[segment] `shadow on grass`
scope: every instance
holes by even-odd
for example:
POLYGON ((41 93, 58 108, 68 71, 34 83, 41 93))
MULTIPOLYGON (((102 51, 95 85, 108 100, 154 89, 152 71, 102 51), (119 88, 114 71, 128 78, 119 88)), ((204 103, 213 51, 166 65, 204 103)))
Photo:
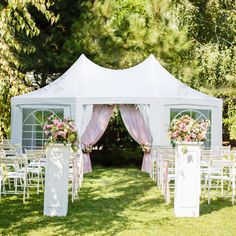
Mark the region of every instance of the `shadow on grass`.
MULTIPOLYGON (((38 195, 33 192, 25 204, 22 203, 22 197, 9 196, 3 197, 0 203, 0 235, 31 235, 32 231, 36 235, 64 235, 113 235, 139 225, 145 224, 146 229, 151 226, 161 226, 166 227, 168 224, 175 228, 175 224, 180 221, 174 217, 173 208, 173 197, 171 205, 165 205, 163 197, 157 189, 155 183, 150 179, 148 175, 133 168, 118 169, 110 168, 104 169, 100 167, 95 169, 94 172, 86 175, 84 181, 79 197, 74 203, 69 202, 69 208, 67 217, 49 217, 43 216, 43 192, 38 195)), ((209 206, 205 200, 201 202, 200 211, 200 215, 206 215, 224 208, 231 207, 231 203, 229 200, 213 199, 209 206)))
POLYGON ((222 210, 220 209, 229 207, 228 208, 232 207, 232 203, 231 199, 215 198, 216 199, 211 199, 211 201, 209 205, 207 199, 202 201, 200 205, 200 215, 202 215, 211 214, 212 212, 222 210))
POLYGON ((50 235, 66 234, 76 232, 79 234, 94 234, 101 231, 100 235, 112 235, 121 231, 126 228, 128 223, 127 216, 123 213, 127 208, 131 208, 137 210, 151 207, 155 208, 163 202, 163 198, 144 200, 142 204, 138 203, 138 199, 142 198, 146 192, 155 187, 155 185, 146 174, 142 173, 136 169, 107 169, 97 168, 93 173, 86 175, 82 188, 79 194, 80 198, 73 203, 69 202, 69 209, 67 217, 49 217, 43 216, 43 193, 31 195, 26 204, 22 204, 22 197, 4 197, 1 202, 0 205, 0 233, 21 235, 33 230, 37 230, 44 227, 59 227, 59 232, 50 231, 50 235))

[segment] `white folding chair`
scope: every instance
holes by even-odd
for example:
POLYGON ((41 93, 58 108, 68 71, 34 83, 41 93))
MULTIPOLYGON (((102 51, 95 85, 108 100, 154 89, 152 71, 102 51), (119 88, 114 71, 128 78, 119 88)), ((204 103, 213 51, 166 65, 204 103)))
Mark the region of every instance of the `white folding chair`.
POLYGON ((224 193, 225 189, 224 188, 224 184, 221 185, 221 192, 220 197, 228 197, 229 190, 233 191, 232 192, 231 199, 232 197, 232 204, 234 204, 235 192, 235 163, 234 161, 220 160, 211 160, 209 163, 209 167, 208 169, 209 171, 206 177, 208 193, 208 204, 210 204, 211 197, 214 195, 215 196, 219 196, 217 191, 219 188, 218 181, 221 181, 221 183, 227 183, 227 195, 225 196, 224 193), (219 173, 215 173, 215 172, 211 170, 216 168, 221 170, 221 172, 219 173), (216 190, 214 194, 212 190, 216 190))
POLYGON ((83 163, 82 161, 83 159, 79 150, 77 153, 73 153, 71 156, 70 160, 69 179, 71 180, 72 184, 72 201, 73 203, 74 199, 78 197, 78 193, 82 184, 83 178, 83 163))
POLYGON ((23 203, 25 203, 25 201, 26 193, 29 197, 28 193, 27 178, 27 160, 24 156, 20 155, 21 156, 16 156, 13 158, 1 158, 0 161, 1 175, 2 183, 2 187, 0 193, 0 199, 2 194, 6 195, 7 194, 22 194, 23 196, 23 203), (8 188, 6 188, 6 186, 5 182, 8 182, 8 188), (10 168, 6 167, 10 166, 10 168), (2 168, 6 168, 5 170, 2 168), (13 185, 13 190, 12 188, 13 185))
MULTIPOLYGON (((202 189, 203 188, 202 194, 203 198, 205 196, 208 182, 209 175, 214 176, 221 176, 222 174, 222 169, 220 165, 216 165, 212 166, 211 163, 217 161, 219 162, 224 161, 224 158, 222 154, 222 149, 217 147, 218 148, 214 147, 215 148, 207 149, 203 149, 201 152, 200 172, 201 174, 201 181, 203 181, 202 189)), ((223 178, 217 178, 217 180, 215 184, 214 183, 214 188, 216 189, 220 188, 223 195, 224 182, 223 178)))
POLYGON ((152 179, 155 180, 156 180, 157 176, 156 178, 157 170, 157 154, 158 156, 157 150, 154 146, 151 151, 151 165, 150 170, 151 168, 151 172, 150 174, 152 179))
POLYGON ((28 163, 27 175, 28 187, 37 187, 37 194, 39 194, 40 186, 41 185, 43 190, 44 186, 43 169, 42 170, 41 163, 41 154, 30 150, 31 151, 25 150, 28 163))
POLYGON ((173 182, 175 178, 174 174, 175 172, 175 165, 174 167, 175 159, 175 149, 174 149, 171 147, 160 147, 159 149, 158 147, 157 153, 156 170, 156 178, 157 184, 159 187, 159 188, 163 189, 163 173, 165 166, 166 168, 166 163, 168 163, 168 182, 172 181, 173 182))

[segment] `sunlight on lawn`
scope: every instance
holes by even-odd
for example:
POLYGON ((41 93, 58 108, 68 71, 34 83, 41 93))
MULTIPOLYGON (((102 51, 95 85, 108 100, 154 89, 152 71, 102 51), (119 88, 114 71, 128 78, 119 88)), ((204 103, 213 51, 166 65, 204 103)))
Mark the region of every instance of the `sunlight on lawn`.
POLYGON ((153 181, 145 174, 134 168, 112 169, 96 168, 94 172, 85 176, 84 182, 80 194, 80 199, 76 200, 73 204, 70 201, 68 216, 59 218, 43 216, 43 192, 39 196, 32 192, 25 205, 22 204, 22 198, 13 196, 3 197, 0 204, 0 234, 5 235, 115 235, 209 235, 235 235, 236 229, 236 207, 231 205, 230 200, 213 200, 210 207, 205 200, 201 202, 199 218, 175 218, 173 211, 173 203, 170 205, 166 205, 160 192, 153 181))

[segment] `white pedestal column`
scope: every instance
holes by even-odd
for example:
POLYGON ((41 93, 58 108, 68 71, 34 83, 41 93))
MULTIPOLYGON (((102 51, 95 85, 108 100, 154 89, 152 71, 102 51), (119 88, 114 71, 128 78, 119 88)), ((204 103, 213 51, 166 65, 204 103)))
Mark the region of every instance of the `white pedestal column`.
POLYGON ((68 191, 69 169, 70 145, 65 146, 62 144, 56 144, 54 145, 48 145, 46 152, 46 163, 45 182, 44 205, 44 215, 51 216, 66 216, 68 208, 68 191))
POLYGON ((185 143, 178 143, 176 147, 175 162, 175 191, 174 208, 174 212, 176 217, 199 217, 200 191, 200 164, 201 148, 202 144, 191 142, 187 142, 185 143))

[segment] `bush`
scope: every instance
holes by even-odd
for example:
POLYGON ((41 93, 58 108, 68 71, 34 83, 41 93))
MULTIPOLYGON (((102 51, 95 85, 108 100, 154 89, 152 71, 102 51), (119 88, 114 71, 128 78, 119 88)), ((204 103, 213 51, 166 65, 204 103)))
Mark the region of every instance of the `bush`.
POLYGON ((141 150, 138 149, 134 150, 130 149, 126 149, 121 150, 117 149, 111 149, 97 150, 92 152, 91 155, 91 160, 93 165, 98 164, 104 166, 118 166, 120 167, 132 165, 139 167, 141 167, 143 154, 141 150))
POLYGON ((115 109, 113 115, 107 128, 103 136, 96 145, 98 150, 92 151, 91 156, 92 164, 98 164, 106 166, 119 166, 134 165, 140 167, 142 162, 142 158, 143 154, 138 143, 134 141, 127 131, 124 125, 118 109, 115 109))

